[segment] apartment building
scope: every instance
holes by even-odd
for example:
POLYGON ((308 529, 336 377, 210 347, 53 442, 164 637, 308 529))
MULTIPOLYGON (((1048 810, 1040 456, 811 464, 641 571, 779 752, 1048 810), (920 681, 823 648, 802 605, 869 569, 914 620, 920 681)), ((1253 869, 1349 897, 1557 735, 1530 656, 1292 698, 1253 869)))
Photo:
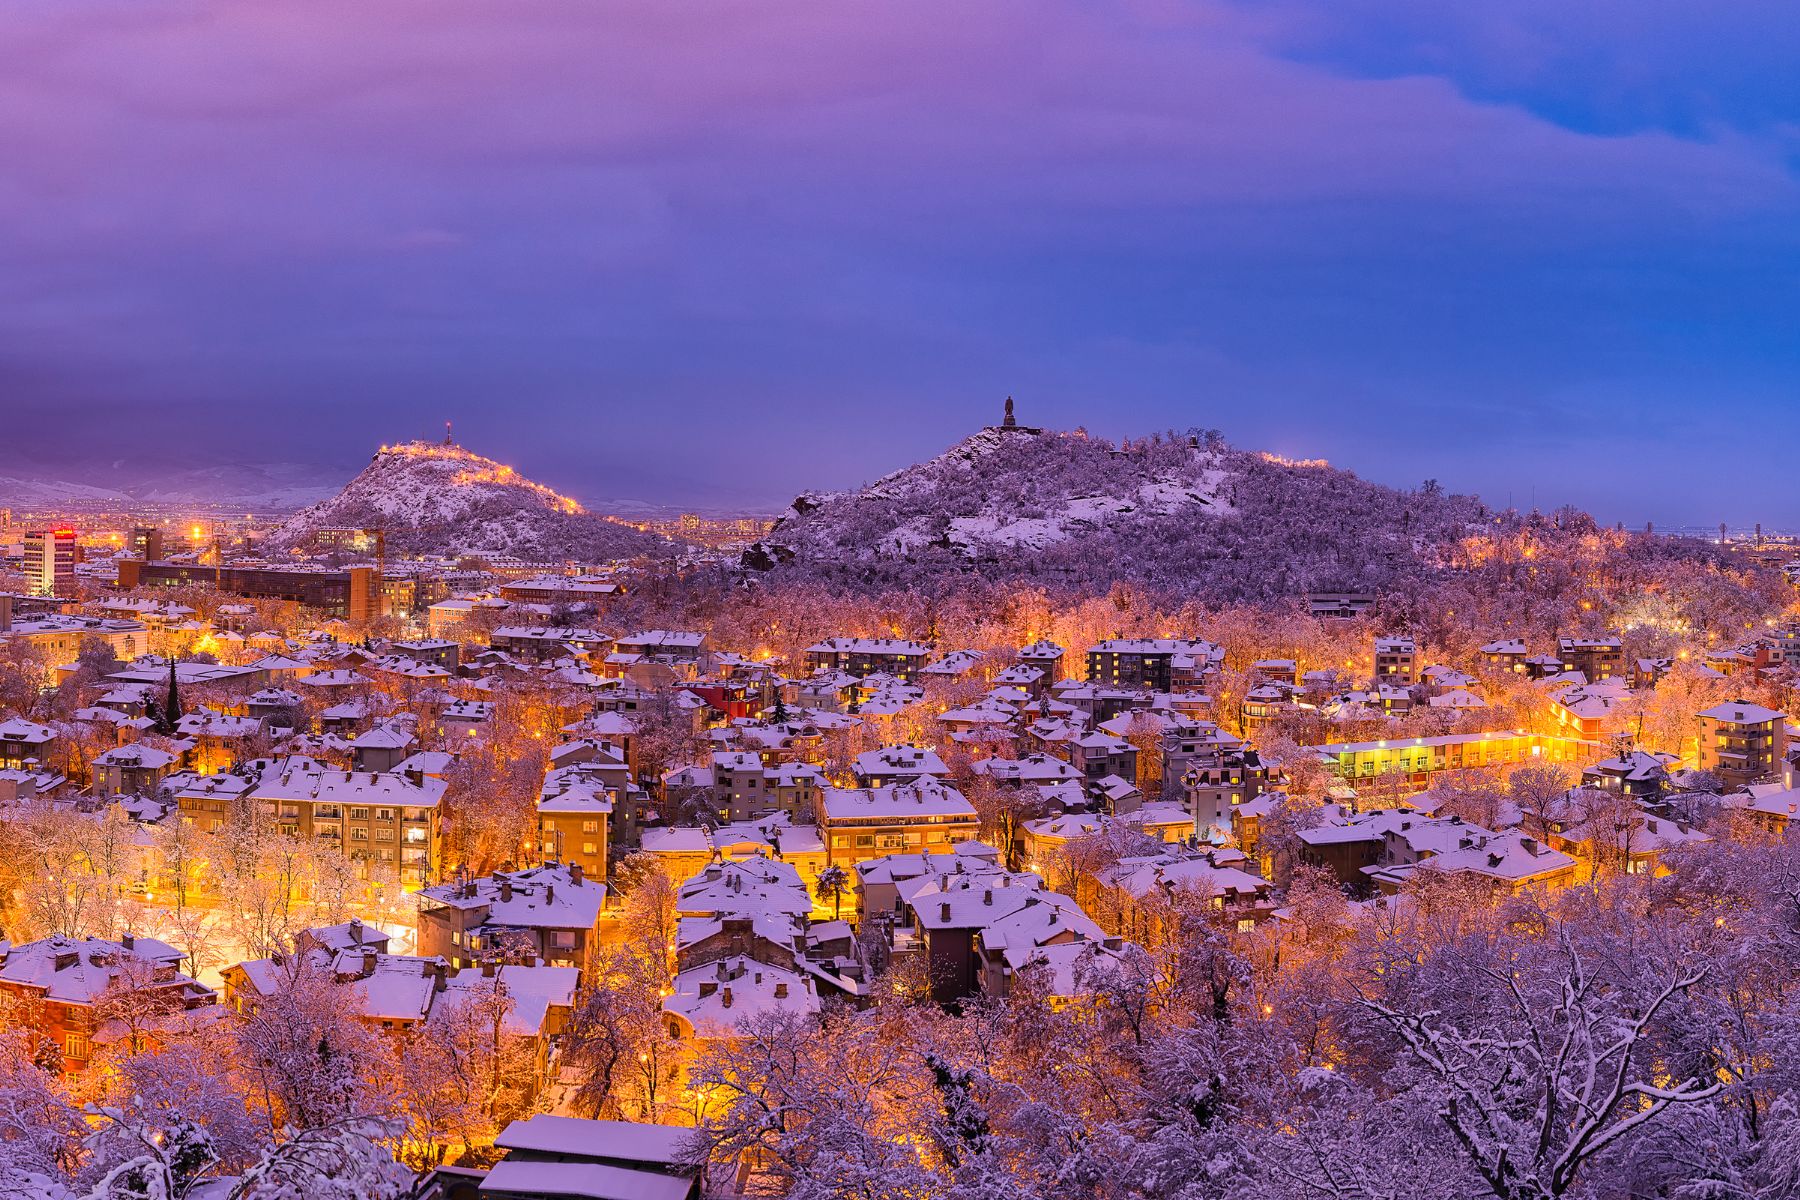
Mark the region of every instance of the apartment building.
POLYGON ((1717 773, 1728 787, 1738 788, 1776 778, 1782 773, 1786 748, 1786 716, 1778 711, 1741 700, 1730 700, 1698 713, 1700 725, 1700 767, 1717 773))
POLYGON ((1378 685, 1396 685, 1402 687, 1410 687, 1418 681, 1418 659, 1415 639, 1406 637, 1385 637, 1374 640, 1374 659, 1375 681, 1378 685))
POLYGON ((607 879, 610 824, 623 790, 629 787, 614 777, 602 778, 578 764, 549 770, 537 805, 539 853, 545 861, 566 863, 580 869, 586 877, 601 880, 607 879))
POLYGON ((75 581, 75 567, 79 559, 76 532, 71 529, 62 529, 28 531, 24 538, 24 565, 28 594, 40 597, 73 596, 75 581))
POLYGON ((972 805, 955 788, 935 778, 922 777, 912 781, 871 788, 825 790, 822 800, 827 863, 848 866, 867 859, 893 853, 949 850, 956 843, 975 838, 980 822, 972 805))
POLYGON ((200 781, 176 793, 181 815, 206 831, 217 831, 227 823, 233 801, 253 803, 285 833, 329 843, 354 860, 394 870, 405 884, 422 884, 436 877, 442 860, 442 802, 447 786, 443 780, 425 776, 416 780, 394 773, 333 770, 306 758, 254 760, 250 774, 212 776, 219 784, 200 781))
POLYGON ((896 638, 871 638, 842 636, 827 639, 805 648, 806 665, 814 671, 825 669, 842 671, 860 677, 883 672, 910 683, 925 665, 930 653, 929 647, 917 642, 896 638))
POLYGON ((1595 639, 1575 637, 1560 637, 1557 641, 1557 655, 1564 671, 1579 671, 1591 682, 1618 677, 1624 674, 1624 654, 1621 640, 1614 638, 1595 639))
POLYGON ((1168 638, 1121 638, 1102 641, 1089 648, 1086 658, 1087 682, 1113 687, 1140 688, 1163 692, 1173 691, 1176 656, 1207 662, 1216 661, 1219 651, 1214 644, 1198 639, 1168 638))

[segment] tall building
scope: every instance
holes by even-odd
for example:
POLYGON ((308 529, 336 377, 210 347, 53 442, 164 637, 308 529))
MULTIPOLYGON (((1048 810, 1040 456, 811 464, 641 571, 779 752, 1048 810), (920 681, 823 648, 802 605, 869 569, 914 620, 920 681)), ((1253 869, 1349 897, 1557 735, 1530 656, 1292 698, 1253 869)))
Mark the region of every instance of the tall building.
POLYGON ((24 540, 24 563, 28 589, 35 596, 69 595, 73 592, 77 557, 76 534, 72 529, 28 531, 24 540))
POLYGON ((131 556, 148 562, 159 561, 164 558, 163 534, 160 528, 153 526, 141 526, 131 529, 130 542, 131 556))

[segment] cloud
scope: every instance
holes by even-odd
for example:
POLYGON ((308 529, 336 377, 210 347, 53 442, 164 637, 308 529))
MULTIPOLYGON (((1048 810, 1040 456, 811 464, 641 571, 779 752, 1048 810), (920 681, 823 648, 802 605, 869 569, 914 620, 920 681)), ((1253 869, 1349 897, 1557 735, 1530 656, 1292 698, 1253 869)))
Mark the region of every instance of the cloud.
MULTIPOLYGON (((96 453, 157 444, 156 411, 212 415, 221 453, 272 438, 352 462, 375 438, 454 414, 461 429, 541 448, 562 483, 584 469, 675 489, 710 486, 749 450, 761 452, 771 494, 876 473, 955 434, 966 398, 1031 380, 1051 411, 1080 412, 1085 388, 1115 397, 1121 427, 1187 423, 1166 410, 1216 363, 1296 425, 1333 422, 1333 391, 1400 416, 1450 391, 1489 414, 1579 391, 1616 395, 1664 372, 1683 321, 1730 326, 1710 355, 1777 354, 1728 308, 1761 302, 1758 255, 1788 246, 1797 199, 1781 130, 1767 121, 1590 121, 1558 92, 1585 59, 1554 53, 1574 35, 1547 7, 1504 27, 1474 15, 1432 18, 1431 6, 1352 0, 1362 24, 1315 4, 1030 2, 865 4, 548 0, 301 0, 23 3, 0 9, 0 332, 32 394, 94 396, 96 453), (869 422, 883 423, 882 462, 863 463, 869 422), (818 453, 789 452, 802 431, 818 453)), ((1671 33, 1643 38, 1668 63, 1691 28, 1665 10, 1671 33)))

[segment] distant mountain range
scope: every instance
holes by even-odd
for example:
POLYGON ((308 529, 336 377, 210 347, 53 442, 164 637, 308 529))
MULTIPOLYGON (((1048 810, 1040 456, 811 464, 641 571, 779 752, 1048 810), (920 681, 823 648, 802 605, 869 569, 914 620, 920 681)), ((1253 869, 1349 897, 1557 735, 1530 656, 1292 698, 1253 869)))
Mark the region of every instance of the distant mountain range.
POLYGON ((777 574, 801 574, 851 585, 939 590, 972 573, 1063 582, 1090 589, 1126 579, 1220 600, 1334 590, 1373 590, 1437 568, 1446 550, 1489 515, 1475 498, 1449 495, 1434 485, 1400 492, 1320 462, 1291 462, 1274 455, 1230 448, 1216 433, 1165 434, 1118 444, 1082 433, 990 426, 936 457, 895 472, 858 491, 800 495, 764 541, 746 551, 745 565, 777 574))
POLYGON ((156 504, 217 506, 263 512, 288 511, 330 496, 338 484, 321 468, 301 464, 215 465, 123 481, 112 486, 0 475, 0 506, 26 509, 57 506, 96 507, 156 504))
POLYGON ((295 514, 270 536, 272 546, 305 546, 314 543, 319 530, 333 528, 384 529, 390 552, 514 557, 546 561, 567 560, 594 561, 671 553, 670 541, 587 510, 576 501, 520 475, 510 467, 453 444, 410 442, 380 448, 366 468, 334 495, 295 514))

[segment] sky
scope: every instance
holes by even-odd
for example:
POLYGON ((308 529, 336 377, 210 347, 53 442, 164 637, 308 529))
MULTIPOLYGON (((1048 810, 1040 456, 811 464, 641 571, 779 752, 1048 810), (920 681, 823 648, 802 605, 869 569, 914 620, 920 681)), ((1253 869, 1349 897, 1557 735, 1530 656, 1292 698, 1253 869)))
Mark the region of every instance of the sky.
POLYGON ((1009 393, 1025 422, 1119 436, 1216 426, 1235 444, 1324 459, 1398 486, 1432 477, 1497 504, 1582 505, 1606 521, 1800 526, 1791 462, 1800 426, 1800 25, 1780 3, 1361 0, 730 2, 707 0, 10 0, 0 23, 0 472, 91 480, 222 462, 301 462, 348 474, 381 443, 443 431, 571 494, 697 505, 779 505, 801 489, 853 486, 932 453, 997 416, 1009 393))

